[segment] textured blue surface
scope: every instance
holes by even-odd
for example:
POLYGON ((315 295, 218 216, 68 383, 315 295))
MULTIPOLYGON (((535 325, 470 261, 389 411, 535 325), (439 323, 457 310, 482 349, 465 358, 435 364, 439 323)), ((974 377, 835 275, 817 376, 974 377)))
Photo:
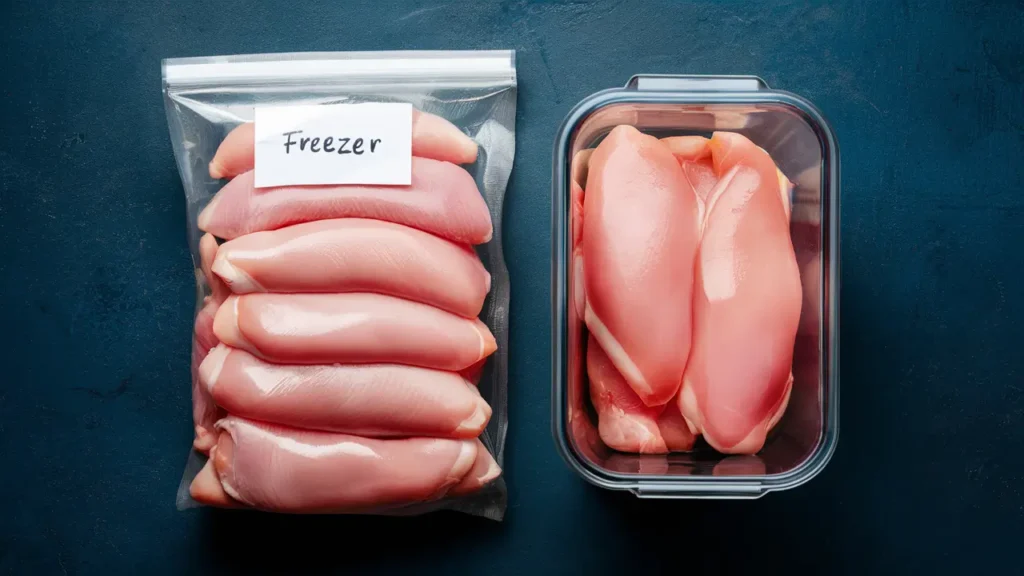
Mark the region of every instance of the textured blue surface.
POLYGON ((804 2, 331 2, 153 0, 134 2, 3 2, 0 13, 0 325, 4 332, 0 354, 0 574, 395 573, 699 573, 701 569, 750 573, 962 573, 1020 569, 1019 550, 1024 527, 1024 379, 1021 249, 1024 236, 1024 6, 1019 2, 838 1, 807 7, 804 2), (505 242, 513 286, 508 477, 511 507, 503 525, 450 514, 415 519, 282 517, 206 510, 178 513, 172 503, 190 438, 188 369, 194 281, 184 233, 184 201, 171 152, 160 94, 159 61, 163 57, 278 51, 406 48, 517 48, 520 84, 517 157, 506 207, 505 242), (557 457, 549 432, 549 264, 550 148, 557 124, 576 100, 640 73, 753 73, 816 102, 837 129, 843 161, 842 431, 837 455, 822 475, 803 488, 752 502, 644 502, 584 485, 557 457))

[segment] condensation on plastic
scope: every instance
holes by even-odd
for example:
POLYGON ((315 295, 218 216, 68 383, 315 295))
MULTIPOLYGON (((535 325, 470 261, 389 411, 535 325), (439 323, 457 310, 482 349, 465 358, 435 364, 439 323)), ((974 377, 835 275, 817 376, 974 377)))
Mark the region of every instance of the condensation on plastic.
POLYGON ((835 450, 839 429, 838 325, 839 321, 839 152, 835 136, 821 113, 808 101, 790 93, 770 89, 760 78, 748 76, 701 76, 643 75, 632 78, 626 87, 605 90, 587 97, 569 112, 556 137, 553 162, 553 252, 552 256, 553 374, 552 414, 554 439, 562 457, 581 477, 602 488, 630 491, 642 498, 757 498, 769 492, 793 488, 807 482, 823 469, 835 450), (625 454, 613 451, 601 442, 586 391, 587 377, 582 364, 585 330, 570 301, 575 276, 570 261, 572 230, 569 181, 572 160, 579 151, 596 146, 615 126, 626 124, 656 136, 709 135, 715 131, 731 131, 745 135, 768 152, 794 184, 791 232, 805 294, 794 357, 794 387, 788 409, 760 453, 750 456, 723 456, 710 449, 664 455, 625 454))
MULTIPOLYGON (((235 126, 253 119, 255 106, 279 104, 320 104, 374 102, 408 102, 420 110, 445 118, 469 136, 480 146, 477 161, 464 167, 475 180, 488 205, 493 227, 493 239, 475 248, 491 276, 492 286, 479 316, 495 336, 498 348, 488 361, 479 380, 479 390, 494 412, 480 439, 501 467, 507 430, 508 324, 510 285, 502 248, 501 224, 505 190, 513 164, 517 84, 514 51, 406 51, 402 52, 367 52, 268 54, 169 59, 162 62, 163 92, 173 149, 186 196, 188 241, 197 274, 197 315, 210 290, 200 270, 198 215, 224 183, 209 176, 208 166, 219 144, 235 126)), ((508 493, 502 476, 479 493, 378 512, 390 515, 416 515, 440 509, 450 509, 499 520, 504 516, 508 493)), ((207 457, 191 449, 176 499, 179 510, 199 506, 189 495, 189 484, 205 463, 207 457)))

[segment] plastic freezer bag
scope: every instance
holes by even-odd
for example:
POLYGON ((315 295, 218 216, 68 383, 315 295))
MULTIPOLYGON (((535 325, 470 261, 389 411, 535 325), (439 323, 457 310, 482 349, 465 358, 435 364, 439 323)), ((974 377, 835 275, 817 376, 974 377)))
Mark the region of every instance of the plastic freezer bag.
POLYGON ((507 358, 509 282, 501 245, 502 201, 513 163, 516 81, 512 51, 281 54, 175 59, 163 61, 163 88, 171 138, 187 201, 188 240, 196 269, 197 301, 192 348, 193 445, 176 499, 180 510, 202 504, 294 513, 418 514, 447 508, 501 520, 506 506, 506 488, 501 475, 507 420, 507 358), (326 124, 306 122, 314 131, 277 133, 290 144, 268 149, 267 127, 299 109, 348 113, 349 124, 387 132, 402 146, 333 132, 331 138, 303 138, 326 124), (367 178, 339 164, 366 166, 379 144, 381 151, 405 150, 367 178), (309 169, 294 162, 312 158, 317 153, 309 169), (334 173, 321 183, 322 165, 334 173), (284 161, 293 173, 274 165, 284 161))

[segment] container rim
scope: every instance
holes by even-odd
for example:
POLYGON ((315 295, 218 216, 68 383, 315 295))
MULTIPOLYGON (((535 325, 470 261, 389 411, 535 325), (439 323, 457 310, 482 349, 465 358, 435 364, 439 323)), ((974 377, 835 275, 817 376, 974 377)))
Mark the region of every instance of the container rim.
POLYGON ((835 453, 839 432, 839 351, 840 245, 839 213, 840 177, 839 149, 835 133, 819 109, 808 100, 794 93, 771 89, 757 76, 700 76, 638 75, 631 78, 626 87, 601 90, 580 101, 568 113, 558 128, 553 149, 552 210, 552 435, 561 458, 587 481, 602 488, 631 491, 644 498, 757 498, 769 492, 792 489, 809 481, 822 471, 835 453), (568 306, 567 265, 569 258, 569 210, 570 144, 574 131, 584 118, 609 105, 626 104, 754 104, 783 106, 801 117, 816 135, 822 148, 822 219, 821 236, 822 256, 829 264, 822 266, 822 301, 827 307, 820 318, 819 348, 824 356, 822 363, 822 430, 816 445, 805 460, 788 472, 773 475, 716 477, 698 476, 667 479, 663 476, 646 474, 622 474, 598 469, 577 454, 570 441, 565 415, 568 410, 566 394, 568 363, 564 361, 568 348, 568 306), (642 89, 644 79, 656 79, 656 89, 642 89), (670 89, 673 80, 677 80, 680 89, 670 89), (729 89, 713 89, 714 85, 729 89))

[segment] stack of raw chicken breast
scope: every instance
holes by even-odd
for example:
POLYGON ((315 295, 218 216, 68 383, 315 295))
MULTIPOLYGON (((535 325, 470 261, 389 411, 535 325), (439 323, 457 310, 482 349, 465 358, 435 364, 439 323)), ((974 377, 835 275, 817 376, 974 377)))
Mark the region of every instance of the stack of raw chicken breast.
POLYGON ((485 361, 496 348, 494 337, 478 317, 490 287, 490 276, 471 246, 491 240, 490 213, 471 176, 458 165, 476 161, 477 145, 445 119, 414 110, 411 186, 322 186, 254 188, 254 125, 245 123, 229 133, 208 167, 213 178, 232 178, 199 215, 201 268, 211 291, 196 319, 193 351, 194 447, 210 457, 191 485, 191 497, 202 503, 223 507, 244 506, 283 512, 360 512, 384 510, 474 492, 496 479, 502 471, 479 439, 492 413, 475 386, 485 361))
POLYGON ((573 297, 577 315, 588 328, 585 362, 591 401, 598 415, 598 432, 605 445, 622 452, 658 454, 692 449, 698 436, 722 453, 751 454, 758 452, 786 409, 793 383, 792 357, 802 304, 801 282, 789 230, 791 185, 768 154, 742 135, 717 131, 710 139, 694 136, 659 139, 619 125, 593 150, 583 150, 574 159, 572 169, 573 297))

